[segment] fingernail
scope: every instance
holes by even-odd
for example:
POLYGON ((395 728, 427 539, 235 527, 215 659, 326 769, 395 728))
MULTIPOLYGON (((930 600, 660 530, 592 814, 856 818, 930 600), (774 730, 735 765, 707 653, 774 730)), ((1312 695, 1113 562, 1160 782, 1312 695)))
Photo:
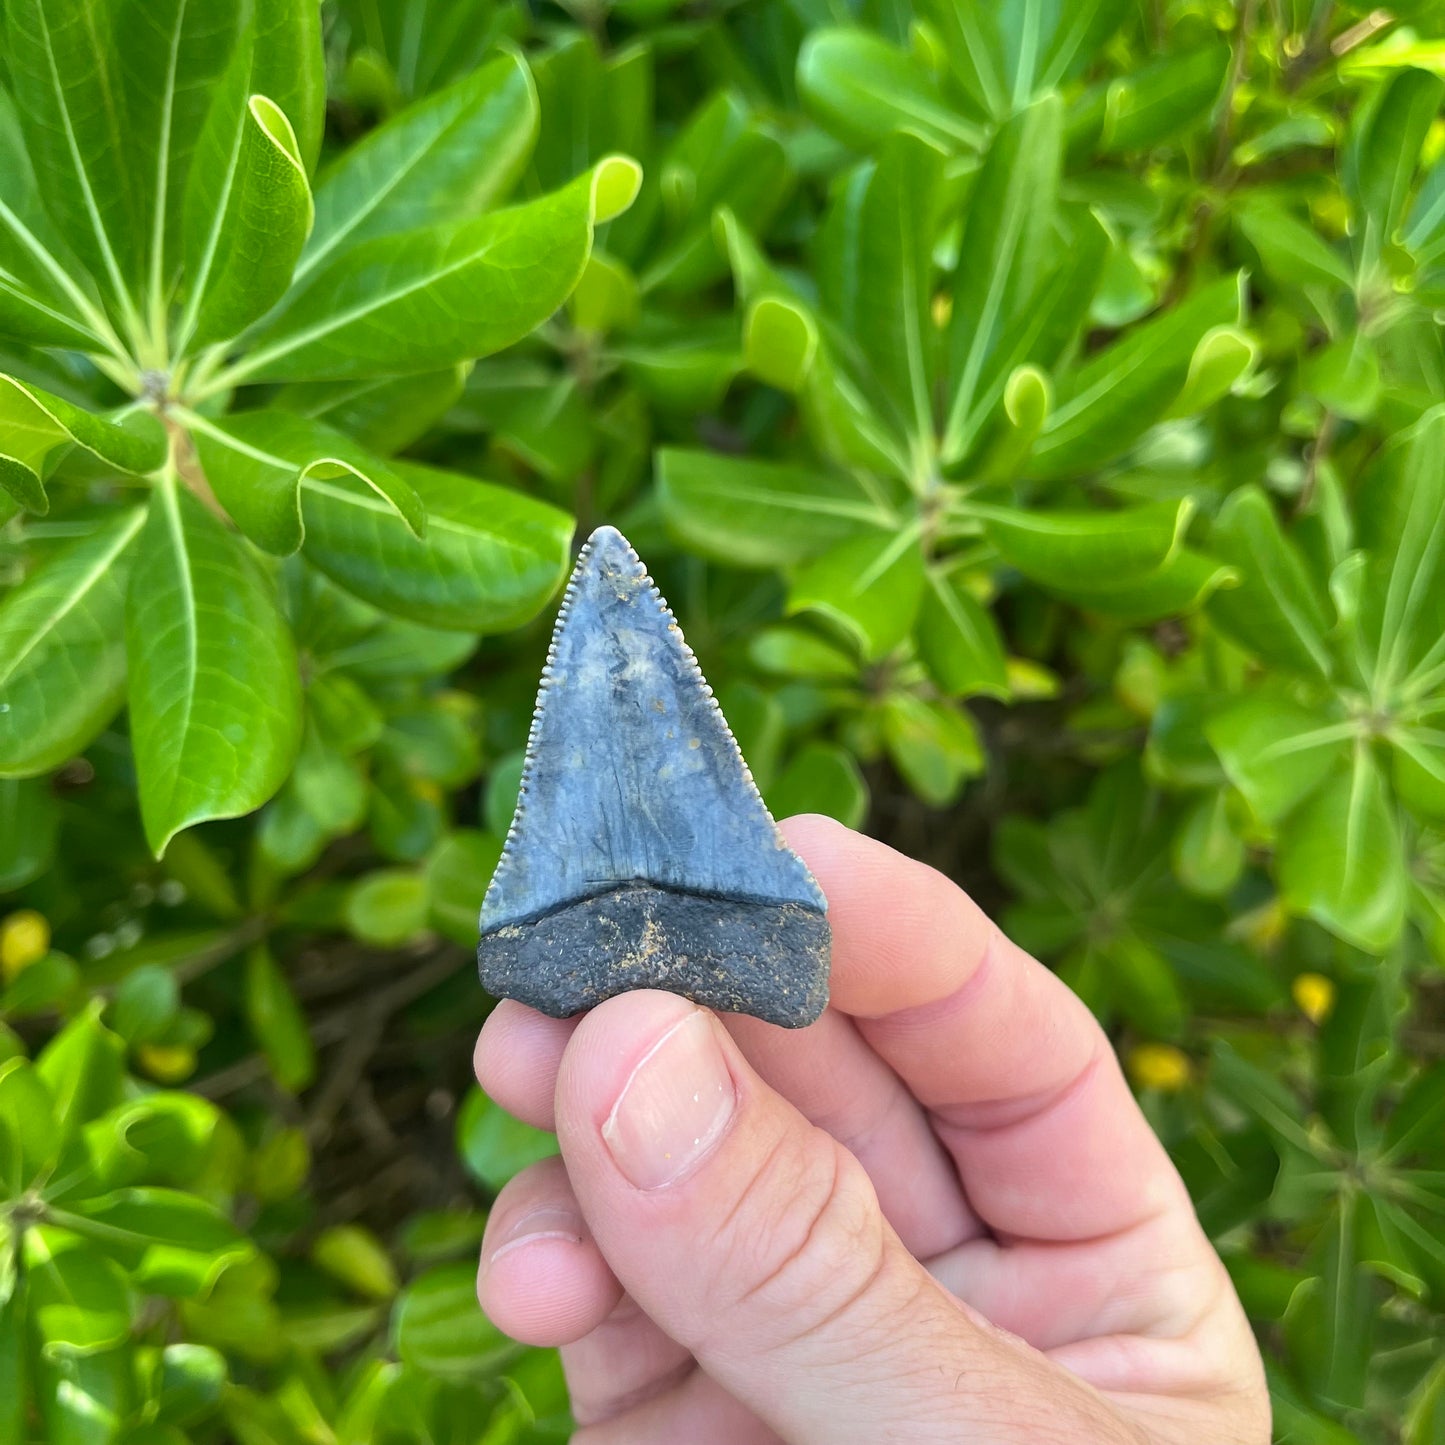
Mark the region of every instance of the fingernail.
POLYGON ((489 1263, 518 1248, 543 1239, 560 1239, 580 1244, 583 1233, 583 1224, 579 1211, 563 1206, 544 1206, 523 1215, 506 1229, 499 1244, 490 1254, 489 1263))
POLYGON ((601 1132, 617 1167, 638 1189, 655 1189, 673 1183, 694 1168, 709 1152, 726 1129, 736 1107, 735 1088, 710 1015, 698 1009, 663 1034, 632 1070, 601 1132))

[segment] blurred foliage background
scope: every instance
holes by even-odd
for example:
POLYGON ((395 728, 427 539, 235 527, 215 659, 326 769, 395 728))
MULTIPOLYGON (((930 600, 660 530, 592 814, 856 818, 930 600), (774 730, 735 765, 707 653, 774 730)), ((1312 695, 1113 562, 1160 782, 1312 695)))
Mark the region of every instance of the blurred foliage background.
POLYGON ((1378 9, 1326 0, 617 0, 336 0, 317 11, 303 0, 0 0, 0 1349, 0 1442, 291 1445, 563 1441, 570 1431, 556 1358, 510 1345, 475 1309, 474 1257, 490 1196, 551 1145, 469 1087, 469 1049, 488 1006, 472 972, 477 909, 510 815, 553 606, 576 537, 604 518, 627 531, 677 611, 775 814, 823 810, 944 868, 1066 977, 1106 1022, 1234 1277, 1269 1358, 1279 1441, 1445 1443, 1445 15, 1429 0, 1378 9))

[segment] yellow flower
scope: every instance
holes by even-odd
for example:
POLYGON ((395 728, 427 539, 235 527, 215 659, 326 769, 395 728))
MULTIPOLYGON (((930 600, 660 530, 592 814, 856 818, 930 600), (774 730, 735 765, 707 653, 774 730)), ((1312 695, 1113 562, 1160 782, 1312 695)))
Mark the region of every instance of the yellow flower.
POLYGON ((142 1069, 153 1078, 162 1083, 173 1084, 183 1081, 194 1072, 197 1062, 195 1050, 182 1045, 143 1044, 136 1051, 136 1058, 142 1069))
POLYGON ((0 971, 6 984, 10 983, 26 968, 47 955, 50 944, 50 927, 44 916, 36 911, 27 909, 12 913, 0 923, 0 971))
POLYGON ((1337 991, 1332 980, 1318 973, 1306 972, 1297 976, 1292 983, 1292 997, 1301 1011, 1314 1025, 1324 1023, 1332 1011, 1337 991))
POLYGON ((1192 1074, 1190 1060, 1184 1052, 1175 1046, 1157 1043, 1143 1043, 1130 1050, 1126 1062, 1128 1073, 1137 1087, 1165 1092, 1178 1092, 1189 1084, 1192 1074))

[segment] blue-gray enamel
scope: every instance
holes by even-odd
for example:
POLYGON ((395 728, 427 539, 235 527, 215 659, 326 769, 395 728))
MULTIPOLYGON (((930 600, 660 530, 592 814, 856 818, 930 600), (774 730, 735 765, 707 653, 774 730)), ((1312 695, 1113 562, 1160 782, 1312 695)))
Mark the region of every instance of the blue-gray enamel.
POLYGON ((666 987, 716 1006, 740 1008, 792 1025, 811 1021, 826 998, 828 939, 823 894, 801 860, 786 846, 758 794, 730 732, 675 621, 627 541, 606 526, 594 533, 578 560, 557 623, 534 717, 517 814, 482 908, 480 963, 487 986, 555 1013, 568 1013, 628 987, 666 987), (638 950, 654 945, 667 948, 666 965, 641 960, 638 950), (774 979, 773 996, 754 981, 774 979))

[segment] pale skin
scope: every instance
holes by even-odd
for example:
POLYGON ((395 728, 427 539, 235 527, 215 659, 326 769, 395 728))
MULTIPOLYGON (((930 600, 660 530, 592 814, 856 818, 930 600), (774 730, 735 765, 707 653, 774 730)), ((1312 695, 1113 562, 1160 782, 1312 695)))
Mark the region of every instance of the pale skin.
POLYGON ((999 1445, 1268 1445, 1269 1409, 1260 1354, 1224 1268, 1199 1226, 1184 1186, 1132 1097, 1105 1034, 1065 985, 1006 938, 964 893, 939 873, 821 817, 799 816, 783 827, 828 896, 834 939, 831 1007, 811 1029, 789 1032, 741 1016, 715 1016, 667 993, 639 992, 612 999, 579 1020, 554 1021, 510 1001, 498 1005, 478 1039, 475 1070, 483 1088, 513 1114, 559 1134, 561 1156, 526 1170, 505 1187, 488 1221, 478 1285, 481 1304, 499 1327, 526 1343, 561 1346, 581 1445, 875 1445, 882 1441, 999 1445))

